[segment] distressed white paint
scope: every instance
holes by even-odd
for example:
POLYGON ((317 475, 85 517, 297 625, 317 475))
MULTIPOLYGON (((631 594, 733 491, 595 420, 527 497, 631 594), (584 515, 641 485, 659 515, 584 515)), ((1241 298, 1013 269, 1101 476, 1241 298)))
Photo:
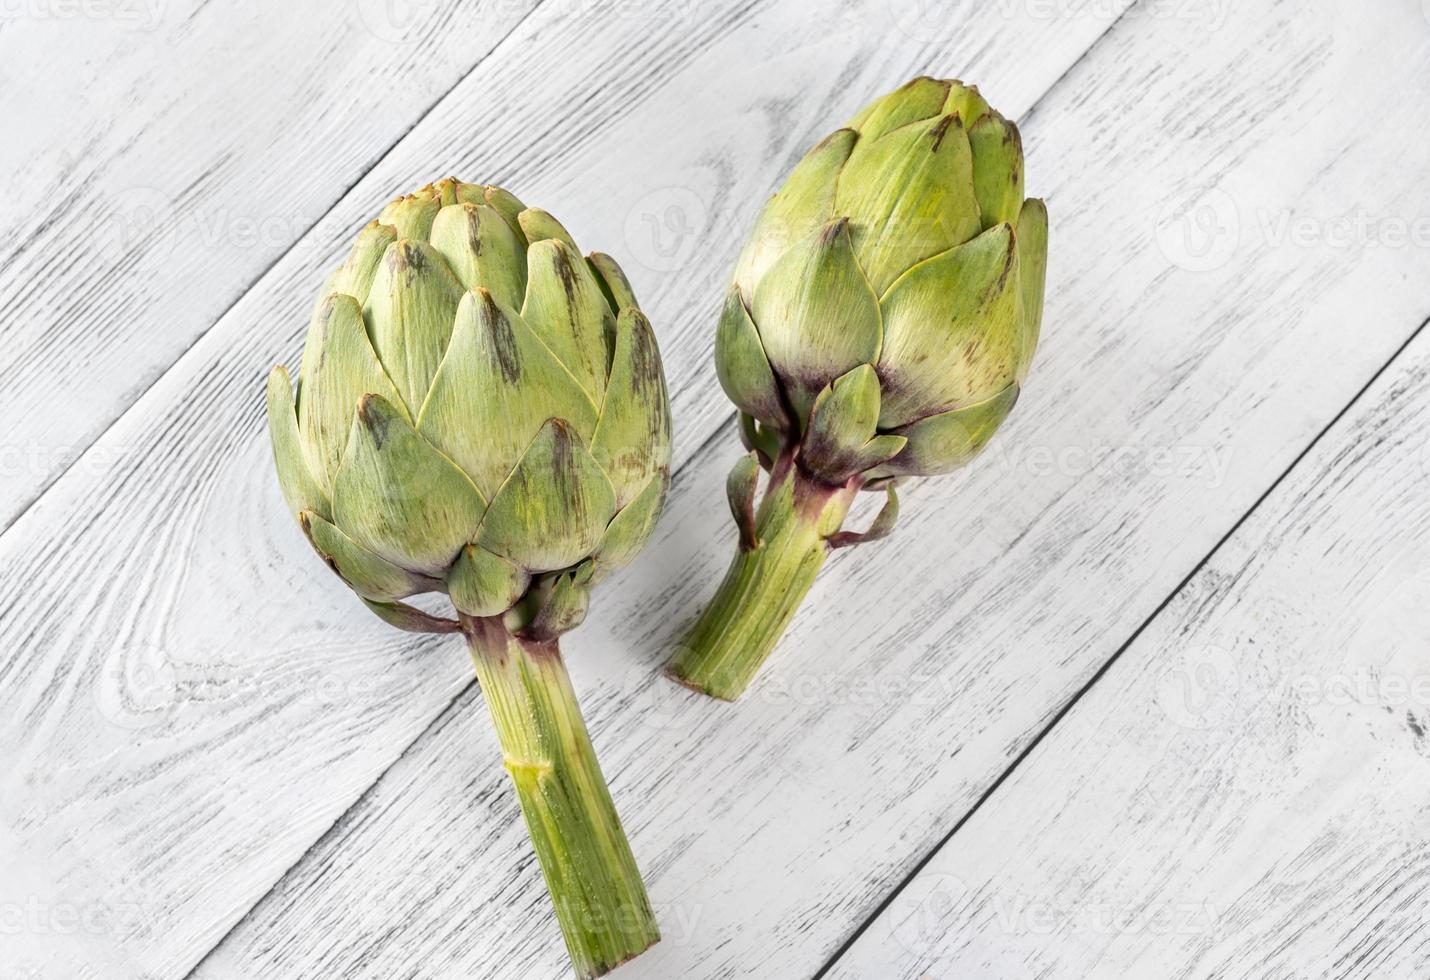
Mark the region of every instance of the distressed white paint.
POLYGON ((1430 624, 1430 335, 1427 330, 1327 435, 907 888, 829 975, 840 980, 1051 976, 1114 980, 1126 977, 1322 977, 1419 980, 1430 973, 1430 624))
MULTIPOLYGON (((593 620, 566 643, 608 773, 667 929, 667 941, 623 970, 624 977, 813 975, 1073 696, 1142 624, 1429 313, 1430 250, 1380 237, 1415 219, 1430 151, 1418 125, 1428 108, 1426 23, 1413 3, 1363 8, 1350 20, 1333 0, 1305 3, 1240 3, 1205 25, 1168 16, 1168 4, 1135 10, 1065 79, 1025 125, 1033 190, 1047 192, 1054 219, 1053 284, 1043 354, 1024 404, 991 452, 966 474, 911 490, 896 538, 833 561, 756 690, 737 708, 705 702, 651 677, 723 567, 733 534, 714 525, 733 440, 719 441, 683 474, 661 533, 643 562, 602 596, 593 620), (1214 231, 1236 218, 1240 234, 1188 240, 1175 218, 1190 201, 1205 204, 1214 231), (1359 211, 1371 218, 1371 240, 1339 240, 1359 211)), ((480 767, 495 751, 470 690, 308 855, 202 967, 200 976, 467 974, 504 977, 560 976, 563 958, 501 777, 480 767)), ((900 977, 897 961, 863 949, 865 976, 900 977)), ((1308 789, 1334 802, 1341 788, 1335 768, 1308 789)), ((1326 928, 1324 918, 1290 910, 1288 930, 1326 928)), ((1076 956, 1065 973, 1050 942, 1045 975, 1080 976, 1076 956)), ((1242 745, 1224 742, 1206 765, 1227 765, 1242 745)), ((980 844, 996 863, 1000 836, 980 844)), ((1294 966, 1295 945, 1277 953, 1294 966)))
MULTIPOLYGON (((726 412, 708 363, 711 316, 746 222, 802 149, 870 96, 923 69, 967 71, 1001 106, 1022 113, 1103 30, 1118 7, 1060 20, 1023 12, 952 31, 918 22, 892 32, 887 5, 698 4, 613 15, 611 8, 549 0, 386 155, 0 538, 0 729, 0 907, 38 910, 0 949, 0 968, 43 977, 183 976, 468 686, 471 671, 459 644, 400 636, 371 619, 312 556, 277 501, 261 419, 261 379, 275 358, 295 358, 312 292, 357 225, 391 194, 447 172, 506 183, 531 202, 552 206, 583 243, 620 254, 661 334, 680 419, 680 460, 688 460, 726 412), (693 222, 695 252, 673 258, 658 249, 646 217, 693 222), (62 926, 71 907, 88 917, 79 931, 62 926)), ((512 941, 547 942, 545 905, 496 762, 476 737, 461 741, 471 757, 441 763, 459 766, 463 817, 489 812, 477 837, 452 842, 471 858, 493 844, 517 862, 507 886, 474 892, 480 909, 531 907, 508 927, 512 941)), ((636 744, 612 745, 610 700, 577 654, 575 672, 592 693, 597 742, 614 750, 608 765, 618 796, 636 744)), ((180 286, 188 298, 164 322, 188 321, 187 344, 223 305, 220 290, 190 268, 180 286)), ((613 611, 571 640, 579 648, 642 596, 613 584, 600 597, 613 611)), ((56 394, 82 385, 55 375, 42 395, 25 395, 28 414, 63 415, 56 394)), ((278 127, 323 155, 324 123, 307 118, 278 127)), ((83 380, 95 393, 115 378, 148 378, 109 351, 106 374, 83 380)), ((275 156, 265 165, 287 182, 305 173, 294 157, 275 156)), ((724 460, 707 455, 701 479, 687 484, 705 494, 724 460)), ((83 422, 100 432, 123 400, 100 405, 83 422)), ((709 552, 726 530, 709 519, 700 526, 709 552)), ((383 934, 372 927, 340 942, 353 950, 383 934)), ((43 268, 60 283, 77 274, 52 257, 43 268)), ((461 931, 472 921, 471 904, 441 928, 461 931)), ((330 194, 344 183, 327 170, 321 181, 330 194)), ((394 141, 402 128, 386 120, 381 130, 394 141)), ((179 247, 181 261, 208 264, 179 247)))

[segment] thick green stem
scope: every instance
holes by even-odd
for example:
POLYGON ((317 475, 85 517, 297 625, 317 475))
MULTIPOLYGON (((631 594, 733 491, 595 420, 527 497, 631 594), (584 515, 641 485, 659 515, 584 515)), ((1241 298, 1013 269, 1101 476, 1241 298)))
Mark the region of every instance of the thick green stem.
POLYGON ((576 973, 581 978, 598 977, 651 947, 660 937, 652 908, 593 749, 556 642, 540 643, 511 636, 499 619, 463 620, 484 697, 489 708, 521 806, 576 973))
POLYGON ((813 583, 829 552, 828 538, 839 530, 855 490, 827 486, 801 473, 787 456, 777 462, 754 525, 757 542, 753 548, 741 547, 716 594, 667 670, 680 683, 729 702, 739 698, 771 653, 813 583))

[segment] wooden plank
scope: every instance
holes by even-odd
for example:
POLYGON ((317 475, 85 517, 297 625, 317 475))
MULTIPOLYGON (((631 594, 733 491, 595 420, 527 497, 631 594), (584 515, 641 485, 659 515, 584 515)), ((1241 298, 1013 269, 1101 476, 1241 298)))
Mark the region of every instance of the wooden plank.
MULTIPOLYGON (((727 563, 734 536, 723 514, 723 477, 736 452, 727 436, 682 474, 660 536, 630 575, 603 594, 592 622, 570 638, 571 659, 608 773, 667 930, 666 942, 624 969, 629 977, 811 976, 1066 703, 1128 638, 1423 319, 1430 299, 1395 285, 1425 280, 1430 252, 1388 245, 1430 157, 1416 123, 1427 107, 1419 12, 1384 6, 1348 22, 1334 0, 1294 5, 1237 5, 1209 39, 1155 7, 1135 8, 1039 107, 1024 127, 1034 190, 1048 192, 1056 239, 1045 347, 1025 403, 984 461, 961 476, 910 489, 903 526, 890 541, 834 559, 758 687, 736 708, 704 701, 654 676, 727 563), (1341 217, 1359 207, 1386 237, 1340 245, 1341 217), (1196 230, 1241 218, 1241 236, 1189 239, 1182 213, 1196 230), (1280 218, 1311 220, 1311 235, 1275 237, 1280 218), (1224 222, 1204 225, 1185 194, 1224 222), (1345 98, 1345 78, 1358 78, 1356 99, 1345 98)), ((496 752, 475 693, 467 693, 214 953, 200 977, 257 974, 385 976, 411 969, 499 977, 560 976, 563 958, 498 774, 475 775, 496 752)))
POLYGON ((0 115, 7 133, 0 145, 0 217, 8 243, 0 248, 0 331, 7 353, 0 395, 0 530, 61 473, 403 134, 527 14, 539 0, 324 3, 205 4, 202 0, 11 3, 0 18, 0 115))
POLYGON ((1423 333, 1316 447, 930 863, 828 975, 833 980, 898 977, 1322 977, 1417 980, 1430 974, 1430 856, 1424 844, 1430 789, 1430 505, 1424 488, 1430 475, 1430 330, 1423 333))
MULTIPOLYGON (((929 42, 887 30, 882 2, 853 7, 832 1, 816 6, 676 5, 630 17, 571 3, 542 7, 389 154, 61 479, 0 540, 0 650, 0 734, 0 906, 83 907, 102 924, 92 933, 30 927, 5 947, 20 966, 59 976, 182 976, 470 683, 470 666, 459 644, 408 639, 373 621, 311 555, 277 499, 261 417, 261 380, 277 356, 296 357, 313 289, 378 201, 447 171, 506 183, 528 200, 556 209, 581 242, 620 254, 659 330, 680 418, 678 457, 685 460, 728 415, 709 366, 710 327, 724 278, 757 207, 804 147, 867 97, 926 67, 965 66, 1009 111, 1022 112, 1100 32, 1117 10, 1059 20, 1019 14, 929 42), (680 253, 651 236, 649 219, 687 234, 680 253), (1029 44, 1040 52, 1036 72, 1016 53, 1029 44), (815 21, 836 32, 807 41, 815 21)), ((474 741, 462 777, 497 815, 486 832, 513 835, 504 854, 529 854, 507 818, 508 793, 486 743, 474 741)), ((537 881, 534 867, 522 866, 509 890, 537 881)))

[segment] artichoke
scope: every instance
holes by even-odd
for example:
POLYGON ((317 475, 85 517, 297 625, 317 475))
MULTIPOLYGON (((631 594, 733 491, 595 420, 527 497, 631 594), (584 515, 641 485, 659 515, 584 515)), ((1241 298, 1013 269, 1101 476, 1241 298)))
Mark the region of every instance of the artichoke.
POLYGON ((346 262, 329 277, 311 318, 296 397, 285 368, 273 369, 266 389, 270 433, 283 496, 315 550, 373 612, 394 626, 413 631, 464 633, 577 974, 597 977, 659 939, 651 907, 595 756, 559 651, 557 638, 583 621, 591 586, 635 557, 652 531, 668 489, 671 423, 661 360, 652 331, 617 263, 599 252, 583 259, 566 229, 550 213, 526 206, 504 189, 446 180, 390 202, 359 234, 346 262), (425 612, 400 600, 429 591, 447 594, 456 618, 425 612))
POLYGON ((872 103, 808 153, 765 207, 737 264, 716 334, 716 364, 721 385, 738 409, 741 434, 751 454, 737 463, 727 485, 741 547, 721 587, 669 668, 676 681, 731 701, 744 690, 775 645, 831 550, 888 534, 897 516, 896 482, 945 473, 966 464, 983 448, 1017 401, 1038 341, 1043 306, 1048 216, 1042 201, 1024 199, 1024 163, 1019 131, 968 85, 922 77, 872 103), (888 500, 863 534, 840 530, 854 496, 860 489, 884 491, 888 500), (756 510, 759 468, 770 471, 768 487, 756 510))

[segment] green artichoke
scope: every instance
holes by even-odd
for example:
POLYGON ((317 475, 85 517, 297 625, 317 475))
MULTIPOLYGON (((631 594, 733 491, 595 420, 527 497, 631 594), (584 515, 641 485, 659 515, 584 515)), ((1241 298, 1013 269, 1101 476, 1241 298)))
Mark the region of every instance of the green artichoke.
POLYGON ((316 551, 376 614, 401 629, 465 634, 578 975, 596 977, 659 939, 650 905, 596 760, 556 640, 583 620, 592 584, 633 559, 653 530, 668 488, 671 424, 662 364, 652 331, 616 261, 598 252, 583 259, 566 229, 545 211, 526 207, 506 190, 448 179, 392 201, 359 235, 345 263, 328 278, 311 319, 296 396, 284 367, 272 370, 267 393, 270 432, 283 495, 316 551), (427 592, 446 592, 457 618, 429 614, 400 600, 427 592))
POLYGON ((830 550, 888 534, 897 515, 896 481, 953 471, 981 451, 1016 403, 1037 346, 1042 314, 1048 226, 1043 202, 1024 198, 1024 162, 1019 132, 969 85, 923 77, 875 101, 809 152, 764 209, 737 265, 715 339, 718 378, 739 412, 742 436, 751 452, 730 475, 730 499, 741 534, 741 550, 718 593, 670 667, 676 680, 723 699, 738 698, 771 651, 830 550), (853 496, 860 489, 883 490, 889 498, 870 530, 862 534, 840 531, 853 496), (758 467, 771 471, 769 488, 756 511, 758 467))

